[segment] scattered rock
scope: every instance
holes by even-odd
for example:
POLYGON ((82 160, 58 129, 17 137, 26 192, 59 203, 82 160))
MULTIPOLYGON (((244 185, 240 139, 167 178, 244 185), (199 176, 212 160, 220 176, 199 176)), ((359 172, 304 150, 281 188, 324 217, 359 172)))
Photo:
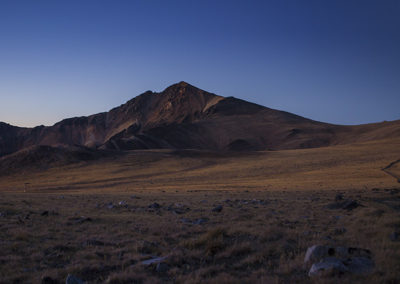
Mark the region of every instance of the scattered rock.
POLYGON ((152 204, 148 206, 148 208, 153 209, 158 209, 162 207, 159 205, 159 204, 155 202, 155 203, 152 204))
POLYGON ((166 273, 169 269, 169 268, 168 264, 167 264, 163 262, 159 262, 156 267, 156 271, 159 273, 166 273))
POLYGON ((124 201, 121 201, 117 204, 120 206, 125 206, 128 204, 124 201))
POLYGON ((114 207, 113 202, 112 204, 111 202, 107 204, 107 208, 109 209, 113 209, 114 207))
POLYGON ((335 201, 337 201, 335 202, 343 200, 343 194, 339 194, 341 193, 337 194, 335 197, 335 201))
POLYGON ((91 239, 87 240, 84 244, 87 246, 105 246, 105 243, 101 241, 94 239, 91 239))
POLYGON ((154 257, 152 258, 141 262, 142 265, 149 265, 162 262, 163 261, 168 258, 166 257, 154 257))
POLYGON ((192 224, 192 221, 190 219, 186 218, 182 218, 179 220, 183 223, 188 224, 192 224))
POLYGON ((399 241, 400 239, 400 233, 398 232, 392 232, 390 235, 390 240, 393 241, 399 241))
POLYGON ((42 276, 41 283, 42 284, 56 284, 60 283, 56 280, 48 276, 44 276, 43 278, 42 276))
POLYGON ((196 220, 192 223, 195 225, 200 225, 205 223, 208 222, 209 219, 207 218, 201 218, 196 220))
POLYGON ((360 206, 360 204, 355 200, 348 200, 343 203, 342 208, 348 210, 352 210, 360 206))
POLYGON ((337 202, 329 204, 327 206, 328 209, 344 209, 350 211, 360 206, 361 206, 360 203, 355 200, 344 200, 346 201, 337 202))
POLYGON ((334 230, 334 234, 337 235, 341 235, 347 232, 347 229, 345 228, 337 228, 334 230))
POLYGON ((221 212, 223 208, 223 206, 221 205, 219 205, 215 207, 212 209, 212 212, 221 212))
POLYGON ((191 220, 187 218, 182 218, 179 220, 183 223, 193 225, 201 225, 209 221, 209 219, 207 218, 201 218, 197 219, 194 221, 191 220))
POLYGON ((73 221, 76 224, 81 224, 85 222, 90 222, 94 221, 91 219, 93 218, 82 216, 79 217, 75 217, 69 218, 69 221, 73 221))
POLYGON ((70 274, 67 275, 69 276, 67 276, 65 284, 84 284, 84 281, 83 281, 75 276, 70 274))
POLYGON ((41 216, 48 216, 49 215, 49 211, 43 211, 41 214, 41 216))

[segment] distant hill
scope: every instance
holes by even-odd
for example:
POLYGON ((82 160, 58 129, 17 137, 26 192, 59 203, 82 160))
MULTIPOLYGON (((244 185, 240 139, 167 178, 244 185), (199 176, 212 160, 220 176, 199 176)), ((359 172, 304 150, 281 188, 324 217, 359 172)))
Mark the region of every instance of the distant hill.
POLYGON ((247 151, 310 148, 396 137, 400 137, 400 121, 387 122, 354 126, 342 126, 318 122, 286 112, 272 109, 232 97, 223 97, 204 91, 184 82, 180 82, 169 87, 159 93, 148 91, 109 111, 89 116, 65 119, 50 127, 40 126, 33 128, 21 128, 0 122, 0 157, 31 147, 40 146, 62 147, 63 151, 69 147, 76 146, 102 150, 167 149, 194 149, 216 151, 247 151))

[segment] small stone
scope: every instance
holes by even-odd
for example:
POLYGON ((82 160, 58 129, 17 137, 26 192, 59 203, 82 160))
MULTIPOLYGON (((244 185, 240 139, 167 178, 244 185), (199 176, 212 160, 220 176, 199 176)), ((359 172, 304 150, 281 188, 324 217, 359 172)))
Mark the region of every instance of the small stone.
POLYGON ((343 200, 343 195, 339 193, 339 195, 338 193, 335 197, 335 201, 339 201, 343 200))
POLYGON ((390 240, 393 241, 399 241, 400 239, 400 234, 397 232, 392 232, 390 235, 390 240))
POLYGON ((41 216, 48 216, 49 215, 49 211, 43 211, 41 214, 41 216))
POLYGON ((114 207, 113 203, 110 202, 107 206, 108 209, 113 209, 114 207))
POLYGON ((159 209, 161 206, 157 203, 156 202, 148 206, 148 208, 155 209, 159 209))
POLYGON ((329 209, 344 209, 349 211, 354 209, 362 205, 355 200, 344 200, 346 201, 337 202, 329 204, 326 207, 329 209))
POLYGON ((346 201, 343 205, 342 208, 348 210, 352 210, 360 206, 360 204, 355 200, 350 200, 346 201))
POLYGON ((205 223, 208 222, 208 219, 204 218, 201 218, 196 220, 192 223, 195 225, 200 225, 205 223))
POLYGON ((163 262, 159 262, 161 263, 158 263, 156 267, 156 271, 159 273, 165 273, 169 270, 169 266, 165 263, 163 262))
POLYGON ((87 240, 84 244, 87 246, 104 246, 105 244, 104 242, 94 239, 91 239, 87 240))
POLYGON ((70 274, 67 275, 69 276, 67 276, 65 284, 84 284, 84 281, 83 281, 75 276, 70 274))
POLYGON ((183 223, 187 224, 191 224, 192 223, 190 219, 186 218, 182 218, 179 220, 183 223))
POLYGON ((119 204, 119 206, 125 206, 126 204, 126 202, 125 201, 121 201, 117 204, 119 204))
POLYGON ((216 207, 212 209, 212 212, 221 212, 223 208, 223 206, 221 205, 220 205, 216 206, 216 207))
POLYGON ((174 213, 172 214, 179 215, 186 213, 185 212, 185 211, 178 209, 176 209, 172 211, 174 213))
POLYGON ((80 219, 76 220, 76 223, 80 223, 78 224, 86 222, 90 222, 93 220, 89 217, 84 217, 83 215, 80 219))
POLYGON ((150 265, 155 263, 159 263, 165 260, 166 259, 168 258, 166 257, 154 257, 152 258, 141 262, 142 265, 150 265))
POLYGON ((60 283, 56 280, 48 276, 44 276, 41 280, 41 284, 57 284, 60 283))
POLYGON ((345 228, 336 228, 334 231, 335 235, 339 235, 343 234, 347 232, 347 229, 345 228))

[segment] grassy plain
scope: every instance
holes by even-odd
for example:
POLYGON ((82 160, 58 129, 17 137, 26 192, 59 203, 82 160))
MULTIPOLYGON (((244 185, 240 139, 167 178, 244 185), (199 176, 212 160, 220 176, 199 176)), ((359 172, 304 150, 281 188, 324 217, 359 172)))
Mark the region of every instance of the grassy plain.
MULTIPOLYGON (((42 170, 26 170, 0 178, 0 283, 39 283, 45 279, 63 283, 69 272, 90 283, 161 283, 165 282, 188 283, 284 283, 303 282, 352 283, 356 282, 385 283, 398 283, 400 276, 400 242, 391 240, 390 235, 400 229, 400 187, 398 181, 382 169, 400 158, 400 139, 314 149, 241 153, 211 153, 196 151, 135 151, 95 161, 42 170), (340 278, 309 279, 303 261, 306 248, 315 244, 325 244, 360 247, 371 250, 376 266, 372 275, 366 276, 345 275, 340 278), (346 199, 356 200, 361 206, 352 210, 327 209, 339 192, 346 199), (140 263, 154 257, 165 257, 161 265, 140 263), (218 205, 222 206, 221 212, 212 211, 218 205)), ((393 173, 398 170, 397 165, 392 168, 393 173)))

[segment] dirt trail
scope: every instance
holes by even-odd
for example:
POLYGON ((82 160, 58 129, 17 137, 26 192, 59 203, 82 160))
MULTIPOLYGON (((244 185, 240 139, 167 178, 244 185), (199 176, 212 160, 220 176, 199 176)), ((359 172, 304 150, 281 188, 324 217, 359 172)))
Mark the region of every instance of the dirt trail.
POLYGON ((397 160, 389 164, 389 165, 382 169, 384 172, 393 177, 400 183, 400 178, 399 176, 395 174, 388 170, 391 168, 391 167, 398 163, 400 163, 400 159, 398 160, 397 160))

